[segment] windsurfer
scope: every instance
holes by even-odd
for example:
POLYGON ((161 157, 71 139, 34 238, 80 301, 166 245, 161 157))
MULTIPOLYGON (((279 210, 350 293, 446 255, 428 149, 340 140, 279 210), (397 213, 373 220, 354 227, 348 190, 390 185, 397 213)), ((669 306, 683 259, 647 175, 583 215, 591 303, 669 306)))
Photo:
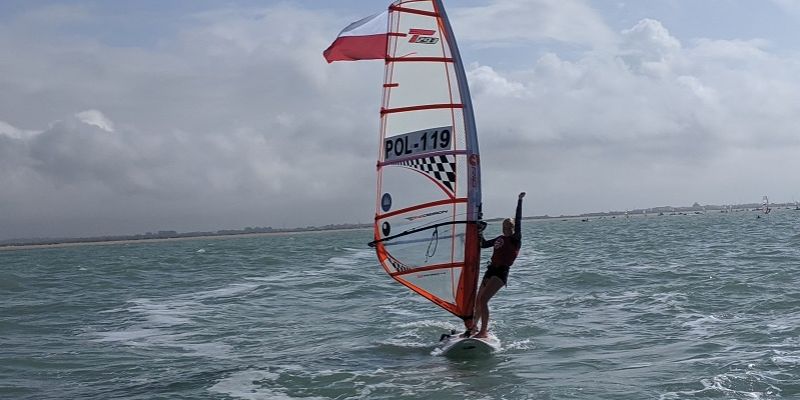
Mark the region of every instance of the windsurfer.
MULTIPOLYGON (((502 224, 503 234, 491 240, 484 240, 482 230, 480 236, 481 248, 493 247, 493 253, 489 264, 483 278, 479 289, 474 313, 476 319, 480 319, 481 325, 479 332, 473 337, 488 337, 488 326, 490 316, 488 302, 507 282, 509 271, 519 252, 521 245, 521 230, 522 202, 526 192, 519 193, 514 220, 506 218, 502 224)), ((474 324, 468 332, 474 328, 474 324)))

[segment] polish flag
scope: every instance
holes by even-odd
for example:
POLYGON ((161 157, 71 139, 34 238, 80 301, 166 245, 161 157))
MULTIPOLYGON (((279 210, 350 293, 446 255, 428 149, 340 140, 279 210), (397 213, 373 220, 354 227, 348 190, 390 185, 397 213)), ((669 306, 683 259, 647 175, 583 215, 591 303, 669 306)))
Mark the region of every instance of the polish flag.
POLYGON ((350 61, 376 59, 383 59, 386 57, 387 45, 387 36, 388 10, 384 12, 367 17, 351 24, 342 30, 335 41, 322 53, 329 64, 335 61, 350 61))

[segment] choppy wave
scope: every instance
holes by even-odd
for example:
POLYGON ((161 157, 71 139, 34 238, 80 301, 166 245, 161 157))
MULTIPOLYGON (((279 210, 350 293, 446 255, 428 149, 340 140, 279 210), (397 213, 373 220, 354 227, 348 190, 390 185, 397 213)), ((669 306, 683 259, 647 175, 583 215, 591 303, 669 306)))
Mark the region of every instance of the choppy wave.
POLYGON ((433 356, 441 333, 463 329, 460 321, 392 281, 379 267, 368 247, 369 231, 255 237, 213 241, 208 240, 2 252, 0 256, 0 338, 6 340, 0 352, 0 398, 43 399, 53 398, 334 399, 753 399, 800 398, 800 268, 796 228, 800 213, 774 211, 766 222, 745 213, 575 221, 536 221, 525 224, 524 246, 508 283, 491 302, 492 328, 503 344, 501 351, 486 359, 462 361, 433 356))

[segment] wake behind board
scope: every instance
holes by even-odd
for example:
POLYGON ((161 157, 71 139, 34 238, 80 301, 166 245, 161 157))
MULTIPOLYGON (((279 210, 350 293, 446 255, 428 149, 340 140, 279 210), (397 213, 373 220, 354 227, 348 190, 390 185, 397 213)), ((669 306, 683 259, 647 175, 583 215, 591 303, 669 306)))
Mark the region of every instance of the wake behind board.
POLYGON ((487 356, 497 351, 501 348, 499 339, 490 332, 487 338, 466 337, 452 336, 444 338, 440 348, 442 356, 457 358, 465 358, 487 356))

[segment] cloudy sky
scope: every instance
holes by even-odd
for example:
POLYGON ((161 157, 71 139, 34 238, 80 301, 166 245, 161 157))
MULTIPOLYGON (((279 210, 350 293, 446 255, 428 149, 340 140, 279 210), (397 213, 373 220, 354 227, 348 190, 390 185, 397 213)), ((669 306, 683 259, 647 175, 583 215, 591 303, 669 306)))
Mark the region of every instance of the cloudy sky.
MULTIPOLYGON (((378 112, 383 70, 381 61, 326 64, 321 53, 345 25, 386 6, 375 0, 228 0, 47 1, 43 0, 2 0, 0 10, 0 239, 42 236, 78 236, 138 233, 160 230, 213 230, 260 226, 287 227, 370 221, 374 211, 374 166, 378 145, 378 112)), ((491 217, 511 214, 517 191, 529 192, 525 215, 552 215, 673 205, 760 202, 763 195, 780 202, 800 200, 800 0, 608 0, 451 0, 449 10, 470 78, 482 152, 485 212, 491 217)))

